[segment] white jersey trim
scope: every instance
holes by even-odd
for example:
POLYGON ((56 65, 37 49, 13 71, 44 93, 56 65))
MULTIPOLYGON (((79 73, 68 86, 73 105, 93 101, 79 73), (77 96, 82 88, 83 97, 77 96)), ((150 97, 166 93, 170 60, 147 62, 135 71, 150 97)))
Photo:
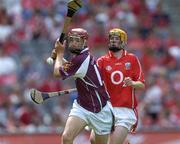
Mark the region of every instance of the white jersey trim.
POLYGON ((100 74, 96 65, 94 65, 94 67, 96 74, 98 78, 98 80, 101 86, 102 86, 102 81, 100 75, 100 74))
POLYGON ((99 101, 101 108, 102 110, 102 105, 100 97, 97 91, 95 90, 96 95, 99 101))
POLYGON ((90 59, 90 55, 88 55, 86 59, 84 61, 76 72, 74 76, 72 77, 76 77, 77 79, 77 77, 81 78, 85 77, 86 74, 89 66, 90 59))
POLYGON ((136 58, 139 66, 140 72, 139 70, 139 74, 138 81, 141 77, 142 73, 142 68, 140 63, 137 57, 136 58))

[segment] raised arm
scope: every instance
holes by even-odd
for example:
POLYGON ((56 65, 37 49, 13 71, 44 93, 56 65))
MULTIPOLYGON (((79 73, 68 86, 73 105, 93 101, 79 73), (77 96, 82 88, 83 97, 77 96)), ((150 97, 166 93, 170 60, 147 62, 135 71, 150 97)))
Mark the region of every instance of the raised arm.
POLYGON ((55 61, 54 68, 54 73, 53 73, 55 77, 61 77, 61 74, 59 70, 61 66, 62 67, 64 61, 63 58, 65 45, 65 41, 63 45, 57 40, 55 44, 56 54, 57 52, 57 57, 55 61))

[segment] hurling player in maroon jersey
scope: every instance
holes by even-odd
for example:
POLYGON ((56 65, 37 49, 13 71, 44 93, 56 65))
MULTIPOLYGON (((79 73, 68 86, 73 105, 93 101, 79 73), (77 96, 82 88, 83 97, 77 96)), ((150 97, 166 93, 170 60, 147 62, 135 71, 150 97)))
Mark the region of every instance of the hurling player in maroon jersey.
POLYGON ((91 128, 95 133, 95 142, 98 144, 107 144, 108 138, 111 132, 113 124, 113 118, 112 107, 109 101, 109 96, 106 90, 99 71, 94 57, 90 55, 88 46, 87 45, 88 34, 87 31, 81 28, 76 28, 71 30, 68 34, 68 49, 73 55, 72 59, 64 63, 63 64, 63 60, 65 41, 63 45, 57 40, 55 44, 55 48, 57 55, 54 66, 54 75, 63 79, 69 78, 70 77, 74 77, 78 95, 74 102, 70 113, 65 126, 64 131, 62 135, 62 144, 72 144, 76 136, 87 126, 91 128))

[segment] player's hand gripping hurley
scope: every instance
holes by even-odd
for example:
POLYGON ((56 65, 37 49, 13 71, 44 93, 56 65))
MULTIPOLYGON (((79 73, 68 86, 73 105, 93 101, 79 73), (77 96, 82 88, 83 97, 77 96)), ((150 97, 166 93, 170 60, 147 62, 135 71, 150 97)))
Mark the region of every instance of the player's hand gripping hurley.
POLYGON ((69 94, 73 92, 75 92, 78 90, 75 88, 71 89, 70 89, 54 92, 42 92, 36 89, 32 89, 30 92, 30 95, 32 99, 35 103, 40 104, 44 102, 46 100, 52 97, 59 96, 61 96, 65 94, 69 94))
MULTIPOLYGON (((80 0, 71 0, 69 1, 67 7, 68 5, 67 15, 65 19, 63 29, 59 39, 59 40, 62 44, 65 38, 65 35, 68 29, 68 25, 69 26, 73 16, 75 13, 76 12, 82 7, 82 1, 80 0)), ((53 64, 53 62, 56 58, 56 54, 55 49, 54 49, 51 54, 51 57, 48 58, 47 61, 49 64, 53 64)))

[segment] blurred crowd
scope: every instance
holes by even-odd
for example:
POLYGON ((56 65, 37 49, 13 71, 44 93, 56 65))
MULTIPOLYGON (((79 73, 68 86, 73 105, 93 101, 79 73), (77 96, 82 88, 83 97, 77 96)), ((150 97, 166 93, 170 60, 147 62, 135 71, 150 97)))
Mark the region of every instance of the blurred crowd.
MULTIPOLYGON (((75 87, 71 80, 62 81, 53 77, 52 72, 52 66, 47 65, 45 60, 50 54, 54 43, 60 34, 63 26, 64 20, 67 10, 66 8, 67 4, 67 0, 0 0, 0 133, 7 133, 25 132, 29 133, 38 132, 54 132, 61 131, 64 126, 67 117, 73 100, 76 96, 76 93, 47 100, 41 105, 34 104, 29 96, 30 88, 36 88, 42 91, 56 91, 75 87)), ((137 97, 139 101, 139 130, 150 129, 148 130, 175 129, 180 129, 180 110, 179 112, 180 103, 180 43, 178 38, 171 29, 172 23, 171 16, 164 7, 166 3, 162 0, 83 0, 84 5, 74 16, 70 27, 84 27, 89 33, 89 40, 90 50, 96 58, 104 54, 108 50, 107 46, 108 32, 110 28, 116 27, 124 29, 128 34, 128 41, 127 50, 136 54, 139 58, 145 72, 146 86, 146 90, 137 92, 137 97)))

